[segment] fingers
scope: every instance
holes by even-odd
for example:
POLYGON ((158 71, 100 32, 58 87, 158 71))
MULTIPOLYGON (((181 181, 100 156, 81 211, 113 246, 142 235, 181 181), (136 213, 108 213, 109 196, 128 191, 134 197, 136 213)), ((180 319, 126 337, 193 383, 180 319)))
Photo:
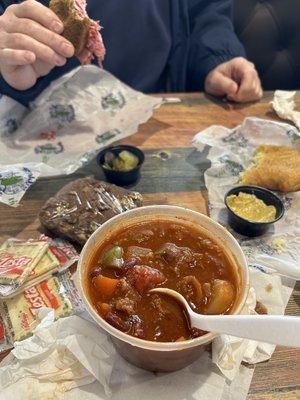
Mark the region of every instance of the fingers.
POLYGON ((22 90, 20 91, 26 90, 34 86, 38 78, 33 69, 31 65, 27 65, 23 66, 17 65, 19 66, 1 66, 1 73, 6 82, 12 87, 17 90, 22 90))
POLYGON ((256 85, 255 90, 255 94, 257 98, 257 99, 261 99, 263 96, 263 90, 262 88, 260 79, 259 79, 256 85))
POLYGON ((256 71, 251 65, 243 65, 240 70, 236 71, 235 75, 239 75, 239 80, 240 82, 238 90, 236 94, 230 95, 229 94, 228 99, 233 101, 240 102, 248 102, 258 100, 262 97, 262 90, 260 80, 256 71))
POLYGON ((1 49, 0 50, 0 58, 2 66, 17 66, 28 65, 34 62, 35 60, 35 54, 29 51, 25 50, 2 49, 1 49))
POLYGON ((15 20, 10 27, 9 30, 10 33, 21 33, 27 35, 27 36, 36 40, 39 42, 44 44, 57 53, 65 57, 72 57, 74 53, 74 49, 73 45, 61 36, 47 29, 41 25, 36 22, 26 18, 22 19, 15 18, 15 20))
POLYGON ((233 59, 226 63, 228 72, 232 78, 238 85, 238 89, 235 94, 231 94, 227 96, 228 99, 237 102, 248 102, 258 100, 262 97, 262 93, 263 94, 259 77, 255 68, 255 65, 244 58, 240 57, 233 59))
POLYGON ((8 16, 2 22, 2 27, 0 33, 0 48, 7 48, 17 50, 27 50, 35 53, 35 58, 53 66, 61 66, 65 64, 67 58, 73 56, 74 52, 74 46, 60 35, 52 31, 53 30, 60 32, 63 30, 62 24, 56 16, 51 10, 39 3, 33 0, 28 0, 20 4, 9 7, 8 16), (61 27, 58 29, 58 24, 61 27))
POLYGON ((15 16, 19 18, 23 18, 32 20, 57 33, 62 33, 64 28, 62 23, 56 15, 56 14, 49 9, 38 2, 33 0, 28 0, 15 7, 14 12, 15 16))
POLYGON ((52 70, 54 66, 50 64, 48 64, 40 60, 36 60, 32 65, 33 68, 37 76, 42 77, 40 76, 45 76, 52 70))
POLYGON ((213 70, 207 77, 205 83, 205 91, 210 94, 217 96, 231 95, 235 95, 238 89, 238 87, 237 83, 232 80, 232 79, 221 72, 217 70, 213 70))
POLYGON ((64 65, 67 59, 59 55, 53 50, 47 46, 30 37, 20 33, 14 33, 12 34, 4 34, 5 36, 1 41, 1 47, 4 48, 19 50, 26 50, 34 53, 35 57, 49 64, 60 66, 64 65))
POLYGON ((27 0, 17 4, 13 4, 5 9, 5 11, 0 18, 0 67, 1 73, 4 78, 11 86, 20 90, 24 90, 34 85, 38 77, 46 75, 53 67, 64 65, 67 57, 73 56, 74 50, 73 45, 60 35, 64 28, 62 23, 56 15, 48 8, 34 0, 27 0))
POLYGON ((254 64, 242 57, 238 57, 221 64, 208 74, 205 83, 205 90, 209 93, 215 95, 226 95, 229 100, 240 102, 246 102, 258 100, 262 97, 263 93, 260 80, 256 70, 254 64))

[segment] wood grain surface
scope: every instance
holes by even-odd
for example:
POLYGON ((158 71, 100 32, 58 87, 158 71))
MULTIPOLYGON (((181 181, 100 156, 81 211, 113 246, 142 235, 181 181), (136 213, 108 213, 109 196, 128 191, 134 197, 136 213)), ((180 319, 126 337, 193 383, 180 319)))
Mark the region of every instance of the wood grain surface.
MULTIPOLYGON (((210 164, 205 154, 200 155, 192 148, 191 141, 195 134, 211 125, 222 125, 231 128, 241 123, 245 117, 252 116, 278 120, 269 104, 272 98, 272 92, 267 92, 259 103, 243 105, 228 104, 200 94, 172 94, 171 97, 180 97, 181 103, 167 104, 155 111, 153 118, 141 126, 136 134, 122 141, 122 143, 131 144, 139 147, 145 151, 146 159, 142 172, 142 178, 133 188, 143 193, 145 205, 156 204, 168 204, 181 205, 200 212, 207 213, 207 194, 204 183, 203 174, 210 164)), ((99 179, 103 178, 102 173, 97 166, 95 160, 72 176, 47 179, 41 179, 27 192, 18 208, 14 209, 0 204, 0 237, 1 241, 9 237, 17 237, 26 238, 35 237, 41 229, 38 218, 38 212, 45 201, 67 183, 80 177, 87 176, 93 176, 99 179)), ((247 400, 293 400, 300 399, 300 349, 278 347, 270 360, 256 366, 249 394, 247 400)), ((300 315, 300 282, 298 282, 287 307, 286 313, 292 315, 300 315)), ((297 104, 300 108, 300 93, 297 93, 297 104)))

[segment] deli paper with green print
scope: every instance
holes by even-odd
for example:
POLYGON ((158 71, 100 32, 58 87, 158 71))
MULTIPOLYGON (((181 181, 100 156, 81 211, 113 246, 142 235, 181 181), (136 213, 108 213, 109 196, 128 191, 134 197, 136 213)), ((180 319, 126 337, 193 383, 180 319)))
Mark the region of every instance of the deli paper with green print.
POLYGON ((211 166, 205 173, 205 182, 208 189, 210 213, 212 217, 223 225, 227 226, 238 240, 242 247, 250 263, 259 264, 296 279, 300 279, 300 221, 299 217, 300 203, 300 192, 283 194, 277 193, 284 203, 285 207, 285 216, 279 221, 264 235, 257 238, 249 238, 232 231, 228 226, 227 219, 227 212, 224 202, 224 197, 227 191, 239 184, 240 173, 252 165, 254 152, 258 146, 263 144, 294 147, 300 149, 300 135, 295 127, 287 124, 255 118, 246 118, 242 125, 231 130, 221 126, 212 126, 195 136, 193 143, 198 150, 202 151, 209 145, 208 159, 212 162, 211 166))
MULTIPOLYGON (((34 175, 51 176, 66 174, 71 174, 91 160, 101 148, 137 132, 139 125, 147 121, 152 115, 154 109, 162 104, 163 99, 156 97, 147 96, 128 87, 106 71, 102 70, 95 66, 86 66, 77 68, 52 83, 27 109, 13 100, 3 96, 0 100, 0 171, 10 172, 26 168, 34 175)), ((0 194, 0 201, 10 204, 10 200, 0 194)), ((15 196, 13 206, 18 204, 20 197, 15 196)))
POLYGON ((37 170, 32 170, 24 166, 17 165, 11 166, 4 166, 2 168, 0 164, 0 202, 16 208, 25 193, 28 189, 36 180, 40 174, 37 170))

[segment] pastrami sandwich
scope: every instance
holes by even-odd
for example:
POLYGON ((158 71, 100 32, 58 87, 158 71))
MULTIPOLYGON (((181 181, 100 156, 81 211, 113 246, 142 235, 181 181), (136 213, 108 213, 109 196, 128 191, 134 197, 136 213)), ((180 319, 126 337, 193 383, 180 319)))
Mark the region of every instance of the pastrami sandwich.
POLYGON ((75 51, 75 55, 82 64, 89 64, 96 57, 100 66, 101 66, 105 55, 105 49, 100 32, 101 28, 98 21, 95 21, 89 18, 86 11, 86 0, 51 0, 49 7, 60 19, 64 25, 64 31, 62 35, 73 44, 75 51))

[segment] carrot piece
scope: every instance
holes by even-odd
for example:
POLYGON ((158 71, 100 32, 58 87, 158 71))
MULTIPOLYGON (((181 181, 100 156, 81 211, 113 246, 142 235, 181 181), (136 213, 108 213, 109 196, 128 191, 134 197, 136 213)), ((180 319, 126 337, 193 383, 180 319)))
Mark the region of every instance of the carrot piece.
POLYGON ((101 295, 106 299, 110 299, 113 295, 119 282, 119 280, 106 277, 102 275, 99 275, 93 279, 93 281, 94 285, 101 295))

